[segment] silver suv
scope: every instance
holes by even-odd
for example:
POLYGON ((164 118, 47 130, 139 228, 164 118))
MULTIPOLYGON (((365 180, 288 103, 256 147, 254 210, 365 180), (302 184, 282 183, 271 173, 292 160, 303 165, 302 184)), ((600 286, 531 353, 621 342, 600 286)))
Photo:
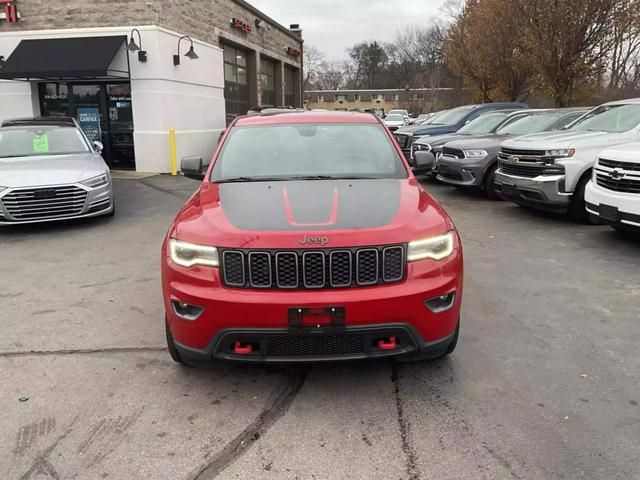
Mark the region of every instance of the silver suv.
POLYGON ((32 223, 114 214, 113 192, 110 171, 100 154, 103 146, 98 142, 91 143, 73 118, 61 117, 5 120, 0 128, 0 224, 32 223))

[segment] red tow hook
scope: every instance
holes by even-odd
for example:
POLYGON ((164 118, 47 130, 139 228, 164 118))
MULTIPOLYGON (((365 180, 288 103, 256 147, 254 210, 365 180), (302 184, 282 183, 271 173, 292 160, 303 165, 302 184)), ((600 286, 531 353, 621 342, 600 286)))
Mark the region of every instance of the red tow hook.
POLYGON ((244 345, 243 346, 242 342, 237 341, 234 345, 234 353, 238 355, 247 355, 252 353, 253 349, 253 348, 252 344, 248 343, 244 345))
POLYGON ((381 350, 392 350, 396 348, 397 347, 396 340, 396 336, 392 336, 387 339, 382 339, 378 341, 378 348, 381 350))

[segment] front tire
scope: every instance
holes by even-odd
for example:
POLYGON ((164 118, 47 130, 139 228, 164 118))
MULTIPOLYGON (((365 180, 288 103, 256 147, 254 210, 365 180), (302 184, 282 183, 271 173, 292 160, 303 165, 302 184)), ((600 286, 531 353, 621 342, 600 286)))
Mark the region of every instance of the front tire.
POLYGON ((488 170, 483 181, 483 188, 485 195, 489 200, 496 201, 503 200, 496 191, 495 182, 495 174, 497 169, 497 165, 495 165, 488 170))
POLYGON ((577 222, 584 224, 593 224, 586 209, 585 196, 585 188, 591 177, 591 172, 587 172, 582 176, 577 185, 573 195, 572 201, 569 207, 568 212, 570 218, 577 222))
POLYGON ((176 346, 171 332, 168 323, 165 318, 166 339, 167 347, 170 355, 173 360, 178 364, 185 365, 185 363, 182 359, 178 351, 176 346))

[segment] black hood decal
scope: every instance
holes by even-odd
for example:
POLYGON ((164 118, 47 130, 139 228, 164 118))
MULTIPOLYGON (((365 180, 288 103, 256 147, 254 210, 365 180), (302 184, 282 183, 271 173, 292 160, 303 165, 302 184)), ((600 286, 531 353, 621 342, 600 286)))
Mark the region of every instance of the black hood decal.
POLYGON ((400 201, 401 189, 400 180, 379 180, 294 181, 278 182, 257 182, 221 184, 219 188, 221 203, 225 216, 235 227, 245 230, 323 230, 373 228, 386 225, 392 221, 398 211, 400 201))

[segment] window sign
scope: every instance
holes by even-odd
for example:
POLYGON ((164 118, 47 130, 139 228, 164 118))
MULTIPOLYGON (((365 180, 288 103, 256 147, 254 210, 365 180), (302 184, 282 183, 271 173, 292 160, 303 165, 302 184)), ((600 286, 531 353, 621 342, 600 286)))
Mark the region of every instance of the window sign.
POLYGON ((101 137, 99 110, 98 108, 77 108, 78 121, 80 126, 87 136, 90 141, 100 141, 101 137))
POLYGON ((49 151, 48 137, 47 134, 43 134, 43 135, 35 137, 33 140, 33 153, 48 153, 49 151))

